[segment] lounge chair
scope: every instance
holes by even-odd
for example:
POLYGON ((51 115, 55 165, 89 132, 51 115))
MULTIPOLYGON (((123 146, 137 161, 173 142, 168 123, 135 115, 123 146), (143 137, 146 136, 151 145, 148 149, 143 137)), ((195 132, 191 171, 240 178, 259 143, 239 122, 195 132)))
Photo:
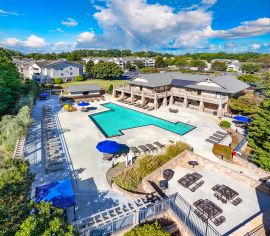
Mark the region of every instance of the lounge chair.
POLYGON ((137 147, 145 153, 148 153, 146 152, 150 153, 150 151, 146 146, 142 145, 141 145, 137 147))
POLYGON ((151 111, 155 109, 156 108, 152 107, 150 107, 146 110, 151 111))
POLYGON ((205 141, 210 143, 212 144, 216 144, 219 143, 215 141, 210 139, 205 139, 205 141))
POLYGON ((142 108, 146 105, 145 104, 141 104, 137 107, 142 108))
POLYGON ((140 154, 140 150, 138 148, 134 147, 130 147, 131 152, 132 151, 134 155, 139 154, 140 154))
POLYGON ((217 142, 219 142, 223 140, 223 138, 220 138, 222 139, 212 136, 210 136, 209 139, 211 139, 217 142))
POLYGON ((219 135, 221 134, 214 133, 213 136, 219 138, 220 139, 224 139, 225 136, 223 135, 219 135))
POLYGON ((242 199, 238 197, 232 201, 232 204, 235 206, 239 205, 242 201, 242 199))
POLYGON ((162 149, 166 146, 162 144, 156 141, 157 142, 152 143, 155 145, 159 148, 162 149))
POLYGON ((226 218, 223 216, 221 216, 213 220, 213 223, 217 226, 218 226, 226 221, 226 218))
POLYGON ((150 108, 150 107, 147 103, 146 105, 142 107, 142 109, 146 109, 150 108))
POLYGON ((227 136, 229 134, 224 132, 218 131, 216 131, 216 133, 222 135, 227 136))
POLYGON ((152 151, 157 151, 157 148, 151 144, 146 144, 145 146, 151 150, 152 151))

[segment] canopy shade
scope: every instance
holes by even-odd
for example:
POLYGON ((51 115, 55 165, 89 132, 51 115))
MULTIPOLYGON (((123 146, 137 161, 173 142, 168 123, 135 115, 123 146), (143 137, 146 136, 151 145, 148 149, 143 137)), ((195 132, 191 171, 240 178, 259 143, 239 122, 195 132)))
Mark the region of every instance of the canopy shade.
POLYGON ((87 102, 82 102, 78 103, 78 106, 87 106, 91 105, 87 102))
POLYGON ((106 140, 105 141, 99 142, 96 147, 100 152, 112 154, 117 153, 121 150, 122 145, 114 141, 106 140))
POLYGON ((233 116, 233 120, 234 119, 241 122, 246 123, 250 123, 251 122, 251 118, 244 116, 233 116))
POLYGON ((74 194, 71 183, 71 179, 66 179, 60 181, 54 182, 44 185, 36 187, 35 200, 38 203, 42 201, 48 202, 52 202, 53 205, 64 209, 68 207, 73 206, 75 205, 74 194))

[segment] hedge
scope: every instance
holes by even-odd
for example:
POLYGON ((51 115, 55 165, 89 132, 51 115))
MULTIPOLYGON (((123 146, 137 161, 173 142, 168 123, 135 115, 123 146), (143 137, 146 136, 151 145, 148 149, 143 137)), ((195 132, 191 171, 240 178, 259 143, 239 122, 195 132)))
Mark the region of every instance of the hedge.
POLYGON ((231 123, 229 121, 223 120, 220 122, 220 126, 224 128, 230 128, 231 127, 231 123))
POLYGON ((162 230, 161 226, 156 220, 154 223, 150 224, 145 224, 141 226, 138 226, 134 228, 130 231, 124 234, 124 236, 169 236, 171 235, 163 230, 162 230))
POLYGON ((128 191, 132 191, 136 190, 139 185, 144 177, 154 171, 161 166, 184 151, 185 150, 191 150, 191 149, 188 145, 188 144, 181 142, 177 142, 176 144, 168 146, 163 154, 161 154, 153 156, 149 155, 142 158, 137 161, 134 167, 127 169, 123 171, 114 178, 114 182, 120 187, 128 191))

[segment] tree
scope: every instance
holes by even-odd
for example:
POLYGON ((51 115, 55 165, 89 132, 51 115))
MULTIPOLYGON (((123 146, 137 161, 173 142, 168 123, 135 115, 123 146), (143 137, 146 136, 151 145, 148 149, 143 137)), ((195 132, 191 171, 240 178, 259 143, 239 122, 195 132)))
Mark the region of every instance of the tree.
POLYGON ((83 81, 84 79, 85 78, 81 75, 79 75, 75 77, 74 80, 77 81, 83 81))
POLYGON ((107 93, 112 94, 113 92, 113 86, 114 85, 110 84, 107 90, 107 93))
POLYGON ((225 71, 227 70, 227 66, 225 62, 218 61, 214 61, 216 62, 213 62, 211 68, 212 70, 221 71, 225 71))
POLYGON ((246 73, 253 74, 260 71, 260 65, 255 63, 244 63, 243 65, 242 63, 241 70, 246 73))
POLYGON ((162 68, 167 66, 164 60, 163 61, 163 57, 159 56, 158 55, 155 59, 155 67, 158 68, 162 68))
POLYGON ((13 109, 15 105, 17 100, 18 100, 22 90, 22 84, 20 76, 15 66, 8 57, 4 57, 0 59, 0 115, 2 115, 7 113, 13 109))
POLYGON ((176 57, 174 60, 174 65, 179 66, 177 67, 186 68, 184 67, 188 66, 188 62, 186 57, 176 57))
POLYGON ((125 69, 130 70, 128 71, 132 71, 136 70, 136 67, 135 66, 131 64, 132 63, 128 61, 125 65, 125 69))
POLYGON ((136 60, 135 63, 136 66, 140 69, 144 67, 144 62, 140 60, 136 60))
POLYGON ((62 209, 53 207, 51 203, 42 202, 39 204, 32 202, 31 204, 33 213, 26 218, 20 226, 19 230, 16 232, 15 236, 27 235, 31 236, 40 235, 55 235, 72 236, 76 234, 74 227, 68 224, 64 218, 64 213, 62 209))
POLYGON ((239 75, 237 78, 242 81, 248 83, 257 83, 261 81, 261 80, 260 76, 253 74, 241 74, 243 75, 239 75))
POLYGON ((56 78, 55 77, 54 82, 56 84, 62 84, 63 82, 62 78, 58 78, 60 77, 56 78))
POLYGON ((93 60, 90 60, 86 63, 85 68, 86 72, 86 76, 89 77, 92 75, 92 70, 95 64, 94 64, 93 60))
POLYGON ((95 78, 104 79, 115 79, 120 77, 123 73, 122 69, 116 64, 113 62, 107 62, 101 61, 95 65, 92 70, 92 73, 95 78))
POLYGON ((190 66, 195 67, 196 67, 200 70, 205 69, 203 68, 207 68, 207 65, 204 61, 196 59, 194 59, 190 61, 190 66))
POLYGON ((81 61, 81 57, 74 52, 70 53, 69 53, 67 57, 67 60, 72 61, 81 61))

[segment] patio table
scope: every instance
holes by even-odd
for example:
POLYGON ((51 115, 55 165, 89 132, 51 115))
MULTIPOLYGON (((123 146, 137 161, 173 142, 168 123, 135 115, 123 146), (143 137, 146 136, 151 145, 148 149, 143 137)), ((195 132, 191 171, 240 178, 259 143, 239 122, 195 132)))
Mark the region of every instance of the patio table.
POLYGON ((228 200, 230 200, 234 198, 239 195, 239 193, 229 187, 225 185, 222 185, 220 186, 215 189, 215 192, 219 193, 222 197, 224 197, 228 200))

